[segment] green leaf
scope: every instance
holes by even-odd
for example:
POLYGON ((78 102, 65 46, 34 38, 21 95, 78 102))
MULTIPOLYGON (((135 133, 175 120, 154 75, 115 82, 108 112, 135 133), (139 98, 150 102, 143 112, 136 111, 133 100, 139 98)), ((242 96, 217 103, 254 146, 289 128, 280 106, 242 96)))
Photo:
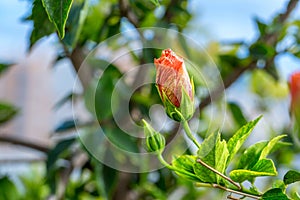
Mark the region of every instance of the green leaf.
POLYGON ((272 139, 271 141, 267 142, 260 142, 253 145, 246 149, 241 158, 238 167, 238 169, 252 169, 255 164, 260 160, 265 158, 272 152, 274 148, 277 148, 277 143, 278 143, 280 139, 281 139, 286 136, 285 135, 281 135, 272 139))
POLYGON ((0 102, 0 124, 4 123, 10 120, 18 113, 18 109, 12 105, 8 103, 4 102, 0 102))
POLYGON ((50 170, 55 164, 55 163, 60 156, 61 153, 65 151, 73 144, 76 139, 74 138, 71 138, 61 141, 58 143, 56 145, 52 150, 48 152, 47 160, 46 162, 47 170, 50 170))
POLYGON ((300 172, 292 170, 291 170, 287 172, 284 176, 283 180, 285 185, 291 184, 296 182, 300 181, 300 172))
POLYGON ((246 124, 247 122, 246 118, 245 118, 243 113, 241 109, 237 104, 233 102, 229 102, 228 105, 231 111, 232 115, 234 119, 238 124, 240 126, 242 126, 246 124))
POLYGON ((72 129, 76 126, 76 120, 72 119, 64 121, 56 127, 54 131, 57 132, 62 132, 72 129))
POLYGON ((268 45, 263 43, 255 43, 251 45, 249 49, 251 56, 256 59, 266 59, 271 57, 275 54, 275 50, 274 47, 268 45))
POLYGON ((275 146, 279 141, 280 140, 285 137, 287 136, 285 135, 282 135, 278 136, 274 138, 270 141, 269 141, 267 145, 263 150, 261 153, 259 160, 260 159, 266 158, 275 146))
MULTIPOLYGON (((203 142, 199 149, 198 154, 198 158, 221 173, 224 173, 226 168, 226 164, 229 154, 227 147, 226 141, 221 141, 220 137, 220 133, 214 133, 208 137, 206 141, 203 142), (212 146, 207 146, 210 145, 212 146)), ((202 182, 209 183, 220 183, 222 182, 222 178, 210 170, 203 166, 199 163, 195 163, 194 165, 194 169, 195 173, 202 182)))
POLYGON ((217 138, 219 134, 218 131, 216 131, 214 132, 207 137, 205 139, 202 143, 197 153, 200 158, 203 157, 207 156, 214 148, 216 144, 217 138))
POLYGON ((193 165, 195 164, 196 160, 197 157, 192 155, 183 155, 178 157, 172 162, 172 166, 173 166, 178 169, 180 169, 180 171, 175 171, 178 175, 188 180, 195 181, 199 181, 199 177, 198 179, 196 175, 195 176, 193 165), (187 172, 185 173, 179 172, 181 171, 187 172))
POLYGON ((26 20, 32 20, 33 22, 33 29, 30 36, 30 47, 32 47, 37 41, 43 37, 51 34, 55 32, 55 28, 54 25, 50 22, 46 12, 44 8, 41 0, 34 0, 33 5, 31 16, 27 17, 26 20))
POLYGON ((63 169, 65 168, 65 162, 57 162, 57 161, 70 155, 69 147, 75 142, 76 138, 68 138, 68 139, 58 142, 55 147, 48 152, 47 156, 46 167, 47 171, 46 180, 50 188, 52 193, 55 193, 57 188, 57 180, 59 176, 59 172, 63 169))
POLYGON ((266 33, 266 31, 268 27, 268 25, 262 22, 257 18, 254 19, 256 23, 261 36, 264 36, 266 33))
MULTIPOLYGON (((104 182, 105 191, 108 195, 110 198, 108 199, 112 199, 112 195, 114 194, 114 190, 118 181, 118 171, 115 169, 103 164, 102 167, 102 173, 103 179, 102 181, 104 182)), ((94 164, 97 165, 101 165, 98 163, 94 164)), ((102 177, 98 177, 101 179, 102 177)))
POLYGON ((150 0, 154 5, 159 6, 160 6, 159 0, 150 0))
POLYGON ((272 184, 272 188, 279 188, 283 190, 284 192, 286 188, 286 186, 283 181, 278 179, 279 180, 275 180, 272 184))
POLYGON ((71 8, 68 19, 66 23, 66 30, 68 30, 66 33, 64 38, 63 41, 66 45, 72 48, 74 48, 75 47, 78 40, 84 23, 87 16, 88 10, 88 0, 84 1, 74 1, 74 2, 71 8))
POLYGON ((1 73, 5 72, 12 64, 13 66, 13 63, 0 63, 0 76, 1 74, 1 73))
POLYGON ((263 159, 259 160, 251 169, 251 170, 256 171, 262 172, 266 172, 274 175, 277 175, 277 172, 274 164, 272 160, 270 159, 263 159))
POLYGON ((73 0, 42 0, 43 6, 44 6, 49 18, 51 22, 53 22, 58 32, 61 39, 64 38, 65 32, 65 26, 69 13, 73 0))
POLYGON ((234 170, 230 172, 230 176, 232 179, 233 180, 240 183, 246 181, 244 180, 249 180, 251 183, 254 179, 255 178, 261 176, 276 176, 277 174, 277 172, 274 164, 272 160, 268 159, 261 159, 263 160, 259 160, 253 168, 249 170, 243 169, 234 170))
POLYGON ((0 178, 0 189, 1 187, 0 194, 0 199, 6 200, 13 199, 19 199, 19 190, 18 192, 17 188, 13 182, 6 176, 0 178))
POLYGON ((251 146, 247 149, 244 152, 241 157, 238 167, 238 169, 249 169, 253 167, 256 164, 260 157, 260 155, 263 149, 264 149, 268 142, 264 141, 265 142, 260 142, 255 144, 251 146))
POLYGON ((270 190, 269 190, 262 195, 262 199, 265 200, 289 200, 289 199, 283 192, 280 188, 275 188, 270 190))
POLYGON ((256 119, 248 123, 242 127, 229 139, 227 147, 228 147, 229 155, 229 157, 227 161, 227 164, 231 161, 237 152, 243 144, 250 134, 262 116, 261 116, 256 119))

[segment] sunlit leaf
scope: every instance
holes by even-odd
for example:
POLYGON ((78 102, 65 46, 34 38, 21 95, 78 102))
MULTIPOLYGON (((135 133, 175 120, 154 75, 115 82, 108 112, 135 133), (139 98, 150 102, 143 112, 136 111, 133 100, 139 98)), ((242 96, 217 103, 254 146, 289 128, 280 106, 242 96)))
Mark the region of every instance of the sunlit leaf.
POLYGON ((269 141, 268 143, 262 151, 259 159, 262 159, 267 157, 275 146, 279 141, 280 140, 285 137, 287 136, 285 135, 282 135, 278 136, 269 141))
POLYGON ((175 171, 178 175, 188 180, 195 181, 199 181, 199 177, 198 179, 196 175, 195 176, 193 165, 195 164, 196 160, 196 156, 188 155, 184 155, 177 157, 172 163, 173 166, 181 170, 179 171, 176 171, 175 171), (180 171, 184 171, 185 173, 181 173, 180 171))
POLYGON ((51 22, 53 22, 59 34, 60 38, 64 38, 65 32, 65 26, 69 13, 73 0, 42 0, 43 6, 44 6, 49 18, 51 22))
POLYGON ((256 119, 248 123, 239 129, 229 140, 227 145, 229 153, 229 157, 227 161, 229 163, 233 158, 237 152, 251 133, 255 126, 261 118, 261 116, 256 119))
POLYGON ((88 0, 84 1, 74 1, 74 2, 69 13, 69 16, 66 23, 66 28, 67 30, 64 38, 63 41, 66 45, 72 48, 74 48, 79 38, 82 28, 87 16, 88 12, 88 0))
MULTIPOLYGON (((229 155, 229 153, 227 147, 226 141, 221 141, 220 137, 220 133, 215 133, 210 135, 201 145, 198 152, 198 158, 221 173, 224 173, 226 166, 227 159, 229 155)), ((213 172, 200 164, 201 163, 195 163, 194 166, 194 171, 197 176, 202 182, 211 183, 221 183, 221 177, 217 175, 213 172)))
POLYGON ((230 172, 230 176, 232 179, 233 180, 237 182, 243 182, 246 180, 253 181, 254 178, 262 176, 276 176, 277 174, 277 173, 276 169, 272 160, 268 159, 261 159, 263 160, 259 160, 253 168, 248 170, 244 169, 242 169, 234 170, 230 172))

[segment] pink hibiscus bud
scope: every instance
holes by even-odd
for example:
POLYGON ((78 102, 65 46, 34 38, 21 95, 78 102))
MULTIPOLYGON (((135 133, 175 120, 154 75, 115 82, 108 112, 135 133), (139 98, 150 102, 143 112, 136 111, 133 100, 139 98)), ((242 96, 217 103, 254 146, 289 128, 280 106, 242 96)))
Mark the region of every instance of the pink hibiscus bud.
POLYGON ((292 74, 290 78, 290 83, 291 101, 291 111, 294 117, 295 117, 296 123, 298 123, 300 126, 300 72, 295 72, 297 73, 292 74))
POLYGON ((185 66, 183 58, 177 56, 171 49, 167 49, 162 51, 161 57, 153 60, 156 67, 157 72, 156 77, 156 82, 159 94, 164 105, 166 109, 167 114, 173 119, 177 121, 187 120, 191 118, 194 112, 194 88, 193 81, 190 80, 188 73, 185 66))

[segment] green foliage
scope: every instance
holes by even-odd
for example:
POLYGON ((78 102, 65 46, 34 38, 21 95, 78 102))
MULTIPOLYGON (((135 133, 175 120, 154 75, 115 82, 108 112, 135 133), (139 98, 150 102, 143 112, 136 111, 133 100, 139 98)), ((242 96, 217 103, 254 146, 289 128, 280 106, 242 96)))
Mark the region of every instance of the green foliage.
POLYGON ((242 127, 229 139, 227 147, 228 147, 229 155, 229 159, 228 157, 227 163, 229 163, 233 158, 237 152, 243 144, 250 134, 255 126, 261 118, 262 117, 258 117, 258 118, 248 123, 242 127))
POLYGON ((251 88, 253 92, 254 92, 262 97, 270 97, 283 98, 287 96, 288 94, 288 88, 286 83, 280 82, 275 80, 271 75, 266 72, 262 70, 256 70, 252 73, 251 82, 251 88))
POLYGON ((279 140, 286 136, 284 135, 273 138, 270 142, 263 142, 257 143, 248 148, 243 154, 240 161, 238 169, 230 172, 230 177, 234 180, 238 182, 242 182, 246 180, 253 182, 255 177, 262 176, 274 176, 278 175, 276 169, 272 160, 266 158, 271 151, 279 140))
POLYGON ((68 19, 67 19, 66 23, 66 27, 67 31, 63 40, 63 41, 66 45, 67 46, 72 48, 73 49, 77 43, 79 39, 84 23, 88 14, 88 0, 87 1, 75 0, 70 10, 68 19))
POLYGON ((73 0, 42 0, 43 6, 44 6, 47 13, 50 21, 55 25, 56 29, 57 30, 60 37, 60 38, 64 38, 65 34, 65 27, 66 23, 70 10, 73 0))
POLYGON ((232 179, 233 180, 237 182, 243 182, 247 180, 253 182, 256 177, 263 176, 276 176, 277 174, 273 161, 269 159, 264 159, 257 161, 257 163, 252 167, 249 170, 245 169, 240 169, 234 170, 230 172, 230 176, 232 179))
MULTIPOLYGON (((31 13, 25 20, 34 22, 30 38, 30 47, 43 38, 56 32, 60 43, 57 61, 62 58, 69 59, 78 71, 81 61, 74 50, 84 55, 101 42, 118 33, 124 34, 124 30, 128 28, 153 27, 163 27, 188 33, 191 21, 193 17, 189 8, 189 1, 167 0, 131 0, 127 1, 107 0, 86 1, 82 0, 32 0, 31 13)), ((177 192, 178 188, 187 192, 181 199, 195 199, 207 196, 208 190, 197 190, 192 183, 176 178, 165 169, 159 170, 157 180, 147 180, 148 174, 133 174, 124 181, 120 172, 95 161, 91 152, 74 137, 57 141, 48 153, 46 163, 47 173, 45 186, 42 178, 22 177, 21 181, 26 190, 22 198, 14 183, 7 177, 0 178, 0 199, 44 199, 52 195, 58 196, 58 188, 66 188, 57 199, 115 199, 120 189, 127 190, 128 194, 135 194, 137 199, 169 199, 169 194, 177 192), (69 174, 77 174, 76 179, 69 174)), ((242 147, 260 118, 247 123, 246 114, 236 103, 230 102, 228 104, 233 119, 240 128, 228 141, 223 140, 221 133, 215 132, 205 138, 196 155, 182 155, 174 158, 171 165, 163 163, 180 177, 206 187, 228 188, 249 195, 254 195, 262 199, 288 199, 286 187, 299 181, 299 172, 291 170, 286 173, 283 180, 274 181, 272 188, 262 194, 255 185, 256 177, 277 175, 277 167, 287 163, 283 163, 282 159, 290 159, 295 154, 294 145, 290 147, 289 152, 281 151, 288 143, 279 141, 285 136, 278 136, 269 141, 259 142, 249 147, 242 147), (243 185, 246 180, 252 182, 251 189, 246 189, 243 185), (271 159, 267 157, 275 151, 280 151, 271 159), (207 164, 211 168, 199 163, 199 159, 207 164), (239 183, 230 183, 230 179, 239 183)), ((275 16, 273 20, 267 23, 257 18, 255 20, 259 33, 255 41, 239 41, 229 44, 214 43, 208 51, 216 61, 226 89, 245 73, 251 77, 249 83, 251 92, 267 99, 285 99, 288 95, 288 85, 282 81, 275 62, 277 58, 287 52, 298 58, 300 57, 300 21, 292 19, 287 22, 286 14, 275 16), (291 46, 286 39, 293 41, 291 46)), ((81 138, 102 149, 106 138, 113 146, 132 153, 141 153, 140 145, 141 139, 132 137, 119 128, 113 120, 112 105, 116 111, 122 105, 122 99, 131 86, 127 80, 121 83, 122 88, 116 88, 116 84, 120 79, 124 71, 123 66, 116 63, 111 64, 102 57, 87 62, 96 62, 90 66, 98 66, 91 69, 90 84, 88 88, 84 88, 83 95, 70 93, 56 104, 57 108, 76 97, 78 101, 84 101, 86 108, 92 115, 92 123, 82 124, 79 120, 71 119, 62 122, 54 129, 57 133, 75 128, 75 121, 80 124, 79 131, 87 132, 81 138), (111 101, 114 89, 119 96, 111 101), (97 126, 97 121, 101 126, 101 131, 97 126)), ((130 111, 136 112, 139 119, 148 117, 151 105, 160 102, 154 86, 147 88, 139 88, 130 99, 130 111)), ((204 71, 209 64, 207 55, 203 56, 183 37, 179 35, 174 46, 186 59, 195 58, 193 61, 197 68, 190 71, 195 75, 197 70, 204 71)), ((135 65, 151 63, 161 49, 144 49, 139 52, 131 51, 128 55, 135 65)), ((8 103, 0 103, 0 125, 10 120, 17 114, 18 109, 8 103)), ((131 41, 110 41, 106 43, 108 51, 103 53, 115 54, 116 47, 122 46, 122 50, 132 50, 131 41)), ((163 46, 169 42, 162 37, 158 41, 143 39, 147 32, 139 30, 137 34, 143 47, 147 47, 149 42, 163 46)), ((208 98, 201 93, 205 83, 201 77, 195 76, 196 99, 208 98)), ((0 75, 9 68, 10 64, 0 63, 0 75)), ((300 199, 298 193, 291 189, 291 198, 300 199)), ((201 113, 200 122, 205 115, 206 109, 200 109, 201 113)), ((172 134, 166 134, 166 141, 172 140, 172 134)), ((193 108, 187 104, 185 109, 190 113, 193 108)), ((110 151, 103 149, 107 156, 112 156, 110 151)), ((166 142, 161 137, 153 141, 166 142)), ((154 72, 152 71, 146 75, 151 78, 154 72)), ((218 194, 213 197, 220 199, 218 194)), ((217 113, 214 120, 219 118, 217 113)), ((217 89, 220 85, 214 85, 217 89)), ((213 103, 218 106, 219 102, 213 103)), ((289 142, 294 142, 289 138, 289 142)))
POLYGON ((2 200, 9 199, 18 199, 20 194, 19 193, 15 184, 6 176, 0 178, 0 189, 1 187, 0 194, 0 199, 4 199, 2 200))
POLYGON ((284 176, 283 181, 284 179, 284 184, 286 184, 286 185, 294 183, 300 181, 300 172, 294 171, 295 170, 291 170, 287 172, 284 176))
POLYGON ((184 155, 178 157, 173 160, 172 165, 176 168, 181 170, 175 171, 179 176, 180 176, 188 180, 199 182, 200 180, 196 174, 194 167, 197 158, 196 156, 188 155, 184 155))
POLYGON ((13 63, 0 63, 0 75, 8 69, 12 64, 13 63))
POLYGON ((54 130, 56 132, 62 132, 75 128, 76 124, 76 121, 74 119, 70 119, 70 120, 63 121, 62 123, 57 126, 54 130))
MULTIPOLYGON (((215 133, 210 135, 203 143, 200 147, 198 153, 198 158, 221 173, 224 173, 226 168, 226 163, 229 156, 229 153, 227 147, 226 141, 221 141, 220 136, 221 138, 220 133, 216 132, 215 133), (209 152, 207 147, 207 145, 208 147, 209 145, 210 149, 209 152), (204 145, 206 146, 201 146, 204 145)), ((222 182, 220 176, 203 166, 198 163, 195 163, 194 166, 195 173, 203 183, 216 183, 220 184, 222 182)))
POLYGON ((160 5, 159 0, 150 0, 154 5, 159 6, 160 5))
POLYGON ((57 179, 59 179, 59 174, 62 170, 63 169, 68 167, 65 162, 58 162, 60 161, 64 161, 61 159, 69 157, 70 155, 70 146, 75 142, 75 138, 69 138, 71 139, 62 140, 61 142, 57 143, 55 147, 48 152, 46 164, 47 174, 47 181, 50 187, 51 191, 51 192, 55 193, 57 189, 57 179))
POLYGON ((2 124, 10 120, 18 113, 18 109, 12 105, 8 103, 4 102, 1 102, 0 100, 0 124, 2 124))
POLYGON ((33 29, 30 36, 30 47, 31 47, 40 39, 53 33, 54 33, 55 29, 54 25, 51 23, 46 12, 44 8, 41 0, 34 0, 33 5, 32 11, 30 16, 25 19, 26 20, 33 21, 33 29))
POLYGON ((272 189, 263 194, 262 199, 265 200, 289 200, 289 198, 284 194, 282 190, 278 188, 273 188, 275 189, 272 189))
POLYGON ((241 126, 242 126, 247 123, 247 121, 241 109, 236 103, 232 102, 228 102, 228 105, 234 119, 240 127, 241 126))

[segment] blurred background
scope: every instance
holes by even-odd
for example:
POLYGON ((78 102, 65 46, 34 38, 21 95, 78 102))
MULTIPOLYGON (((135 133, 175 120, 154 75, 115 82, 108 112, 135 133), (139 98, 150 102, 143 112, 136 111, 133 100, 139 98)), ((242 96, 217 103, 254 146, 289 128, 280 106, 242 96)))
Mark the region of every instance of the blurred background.
MULTIPOLYGON (((110 71, 105 74, 108 78, 98 82, 99 71, 106 69, 108 59, 94 55, 88 56, 93 64, 89 69, 79 70, 84 58, 100 43, 119 33, 126 38, 126 31, 147 27, 155 27, 168 28, 184 34, 190 41, 174 45, 179 54, 197 64, 204 71, 211 65, 216 66, 223 81, 225 91, 210 97, 208 92, 218 89, 219 81, 206 88, 202 80, 196 81, 196 95, 200 114, 193 122, 200 139, 204 138, 210 126, 215 130, 221 127, 224 138, 228 138, 242 125, 260 115, 264 116, 244 146, 249 146, 255 142, 268 139, 280 134, 288 134, 287 141, 293 144, 280 150, 272 155, 281 178, 288 169, 300 170, 300 157, 293 126, 290 107, 289 77, 300 69, 300 7, 298 1, 270 0, 261 1, 257 0, 245 1, 232 0, 228 1, 164 0, 158 5, 149 1, 74 0, 66 26, 66 37, 61 41, 51 23, 46 17, 40 0, 12 0, 0 2, 0 90, 0 178, 0 188, 7 188, 0 192, 0 199, 208 199, 223 199, 227 194, 210 189, 195 189, 190 182, 179 179, 167 169, 162 169, 148 173, 127 173, 116 170, 111 166, 102 165, 93 157, 78 138, 77 131, 97 133, 97 127, 93 127, 95 123, 108 124, 109 138, 117 145, 137 152, 141 151, 140 141, 119 134, 126 134, 116 129, 112 114, 102 107, 110 107, 107 102, 112 91, 109 89, 124 72, 134 66, 153 62, 153 58, 160 57, 161 49, 150 49, 139 52, 133 51, 124 62, 115 62, 109 66, 110 71), (202 49, 198 49, 188 42, 193 40, 200 44, 202 49), (96 92, 95 98, 89 97, 92 87, 96 92), (75 85, 77 74, 81 84, 75 85), (96 113, 90 109, 94 104, 96 113)), ((150 105, 161 103, 154 86, 146 88, 141 87, 130 100, 130 115, 137 123, 142 118, 149 118, 150 105)), ((115 54, 121 49, 131 49, 130 42, 118 45, 107 41, 105 51, 115 54)), ((167 139, 173 137, 171 132, 178 129, 178 125, 172 123, 164 129, 167 139)), ((272 185, 275 179, 268 178, 259 185, 262 191, 272 185)), ((298 184, 289 190, 297 191, 298 184)), ((146 35, 142 30, 135 33, 146 35)), ((151 77, 155 73, 150 70, 151 77)))

